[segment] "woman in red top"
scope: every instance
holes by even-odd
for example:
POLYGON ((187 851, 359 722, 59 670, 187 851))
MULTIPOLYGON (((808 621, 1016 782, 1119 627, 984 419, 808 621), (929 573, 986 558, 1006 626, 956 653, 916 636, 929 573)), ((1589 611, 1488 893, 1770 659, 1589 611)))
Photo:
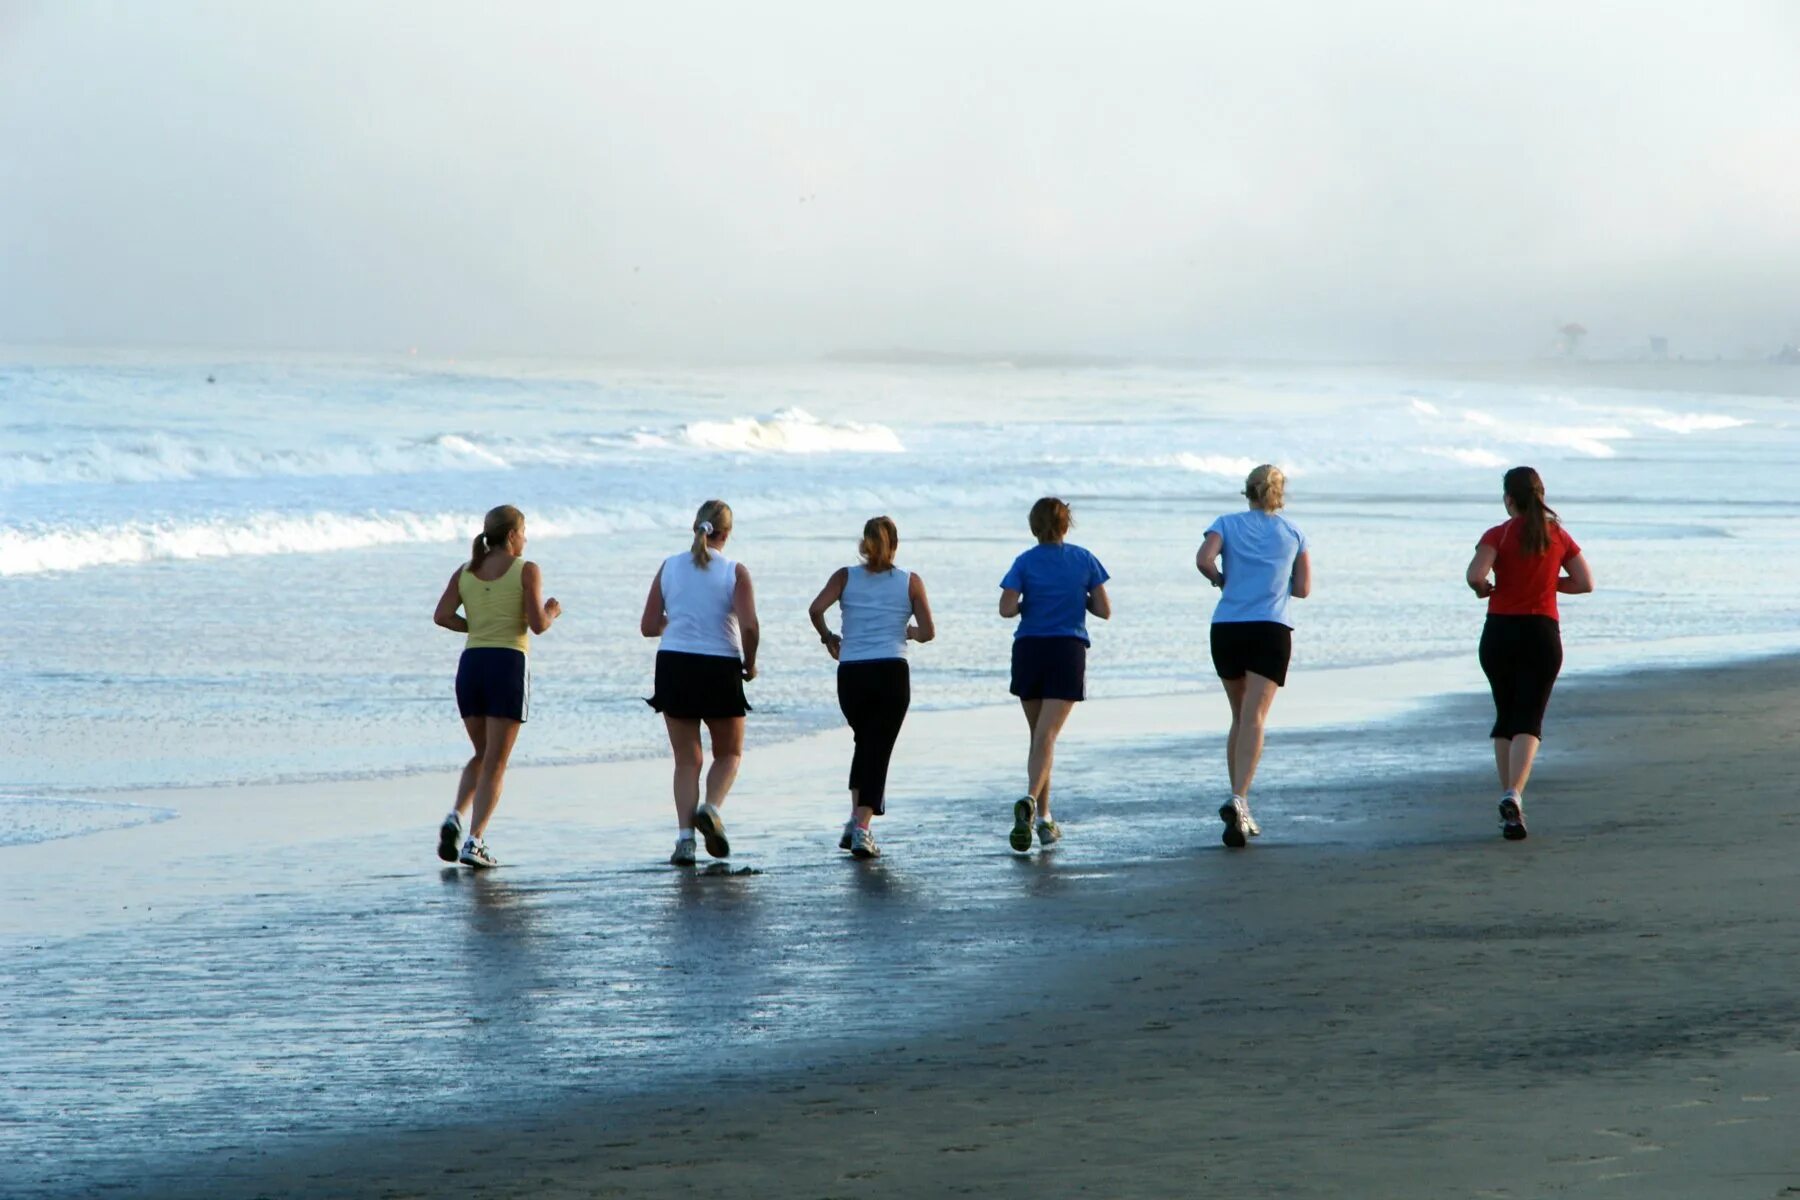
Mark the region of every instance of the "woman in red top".
POLYGON ((1505 508, 1510 520, 1483 533, 1465 575, 1475 595, 1488 600, 1488 614, 1480 642, 1479 659, 1493 695, 1497 715, 1491 734, 1503 795, 1499 805, 1503 836, 1512 841, 1527 837, 1521 798, 1541 740, 1543 718, 1562 660, 1557 594, 1584 594, 1594 590, 1593 577, 1580 549, 1545 502, 1543 484, 1536 470, 1521 465, 1505 473, 1503 487, 1505 508))

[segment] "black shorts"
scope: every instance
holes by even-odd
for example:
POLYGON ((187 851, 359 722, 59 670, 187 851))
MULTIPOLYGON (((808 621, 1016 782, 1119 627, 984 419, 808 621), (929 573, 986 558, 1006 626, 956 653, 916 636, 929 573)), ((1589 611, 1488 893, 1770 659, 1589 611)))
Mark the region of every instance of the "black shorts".
POLYGON ((524 722, 528 720, 530 693, 530 674, 526 653, 515 649, 498 647, 465 648, 460 659, 455 682, 455 691, 459 712, 463 718, 490 717, 524 722))
POLYGON ((1049 699, 1080 701, 1085 700, 1085 662, 1087 645, 1081 638, 1026 636, 1013 639, 1010 692, 1024 700, 1049 699))
POLYGON ((1292 630, 1282 623, 1269 621, 1247 621, 1243 622, 1217 622, 1211 625, 1210 641, 1213 663, 1220 678, 1228 680, 1242 679, 1249 671, 1266 678, 1284 687, 1292 649, 1292 630))
POLYGON ((668 718, 691 719, 742 717, 751 709, 744 696, 741 660, 735 657, 706 655, 667 650, 656 653, 654 695, 645 702, 668 718))
POLYGON ((1497 715, 1489 737, 1506 739, 1524 735, 1542 738, 1543 719, 1563 658, 1558 620, 1542 615, 1489 615, 1486 620, 1479 645, 1479 662, 1489 681, 1497 715))

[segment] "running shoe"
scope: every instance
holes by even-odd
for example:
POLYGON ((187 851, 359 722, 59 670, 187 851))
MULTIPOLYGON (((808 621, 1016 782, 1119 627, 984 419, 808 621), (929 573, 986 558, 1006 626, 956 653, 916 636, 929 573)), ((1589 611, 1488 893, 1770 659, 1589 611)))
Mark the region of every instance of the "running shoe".
POLYGON ((1046 818, 1035 822, 1035 830, 1040 848, 1047 848, 1060 840, 1063 835, 1060 826, 1054 819, 1046 818))
POLYGON ((464 842, 459 859, 462 864, 475 868, 489 868, 499 866, 499 862, 486 845, 484 840, 471 837, 464 842))
POLYGON ((690 866, 696 863, 695 842, 692 837, 678 838, 669 860, 672 865, 683 866, 690 866))
POLYGON ((463 839, 463 828, 459 818, 452 815, 446 817, 440 828, 437 852, 438 856, 442 861, 453 864, 458 861, 459 847, 463 839))
POLYGON ((1241 798, 1233 797, 1219 808, 1219 814, 1225 826, 1222 836, 1223 845, 1232 848, 1244 848, 1247 843, 1247 834, 1250 822, 1247 805, 1241 798))
POLYGON ((1014 817, 1014 825, 1009 837, 1009 844, 1014 851, 1024 853, 1030 851, 1036 807, 1034 798, 1026 795, 1015 802, 1013 811, 1014 817))
POLYGON ((881 852, 875 840, 871 829, 856 827, 851 838, 851 852, 854 857, 860 859, 871 859, 879 857, 881 852))
POLYGON ((838 845, 839 850, 854 851, 854 832, 856 828, 855 822, 852 820, 845 823, 838 845))
POLYGON ((1499 804, 1499 812, 1502 824, 1502 836, 1508 840, 1523 840, 1529 835, 1523 817, 1522 807, 1518 799, 1509 795, 1502 798, 1499 804))
POLYGON ((1244 800, 1242 810, 1245 832, 1251 837, 1259 837, 1261 833, 1260 827, 1250 810, 1247 800, 1244 800))
POLYGON ((694 815, 694 828, 702 836, 708 854, 715 858, 729 857, 730 847, 722 817, 718 810, 708 803, 701 802, 694 815))

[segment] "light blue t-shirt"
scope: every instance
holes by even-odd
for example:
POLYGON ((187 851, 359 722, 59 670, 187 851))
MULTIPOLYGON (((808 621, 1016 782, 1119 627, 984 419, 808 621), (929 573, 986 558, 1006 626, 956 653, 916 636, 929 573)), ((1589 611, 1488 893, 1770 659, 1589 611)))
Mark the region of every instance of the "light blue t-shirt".
POLYGON ((1213 623, 1269 621, 1292 627, 1287 615, 1293 571, 1297 556, 1309 549, 1306 537, 1287 517, 1254 508, 1219 517, 1207 527, 1206 533, 1218 533, 1224 541, 1221 564, 1226 580, 1212 617, 1213 623))
POLYGON ((1090 645, 1085 621, 1088 592, 1108 580, 1109 575, 1097 558, 1084 548, 1070 544, 1040 544, 1018 556, 999 585, 1021 592, 1021 614, 1015 637, 1075 637, 1090 645))

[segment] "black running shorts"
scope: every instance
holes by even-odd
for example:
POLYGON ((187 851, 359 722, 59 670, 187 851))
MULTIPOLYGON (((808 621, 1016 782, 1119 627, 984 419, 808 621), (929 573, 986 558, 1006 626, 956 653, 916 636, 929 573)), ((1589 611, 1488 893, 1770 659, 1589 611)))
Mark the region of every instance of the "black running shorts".
POLYGON ((1212 624, 1210 638, 1212 659, 1219 677, 1228 680, 1240 679, 1252 672, 1284 687, 1291 655, 1292 630, 1282 623, 1269 621, 1217 622, 1212 624))

